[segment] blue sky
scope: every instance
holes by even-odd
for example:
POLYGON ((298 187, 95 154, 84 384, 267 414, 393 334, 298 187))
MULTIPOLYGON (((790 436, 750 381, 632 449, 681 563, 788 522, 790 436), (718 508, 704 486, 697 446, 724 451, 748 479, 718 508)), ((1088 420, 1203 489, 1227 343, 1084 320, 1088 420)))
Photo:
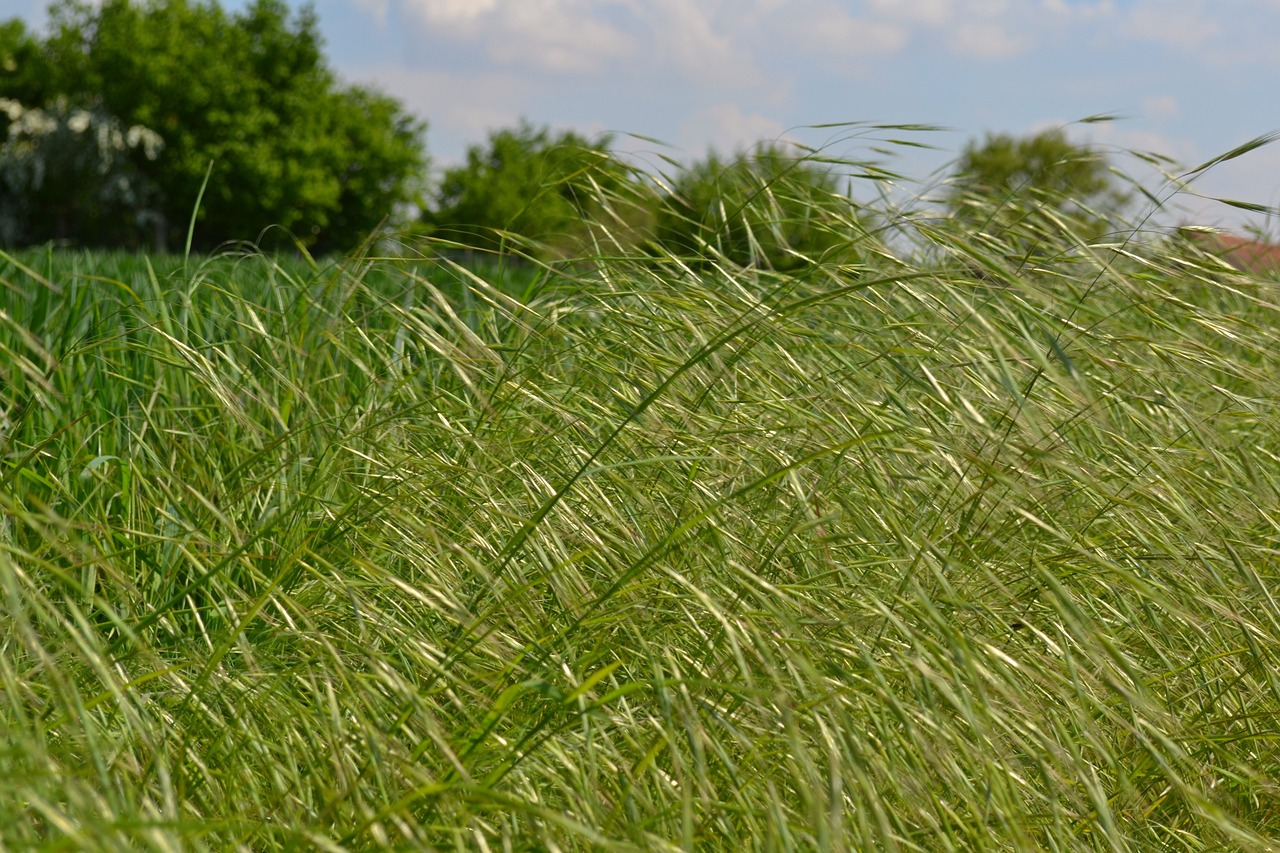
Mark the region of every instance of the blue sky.
MULTIPOLYGON (((669 149, 621 136, 615 146, 643 158, 661 152, 684 160, 780 137, 827 146, 838 156, 872 157, 873 137, 810 126, 830 122, 921 123, 952 129, 918 136, 943 152, 907 151, 892 164, 920 178, 952 159, 968 139, 988 131, 1023 133, 1065 124, 1073 138, 1107 147, 1117 165, 1157 186, 1158 179, 1124 150, 1157 151, 1191 167, 1280 126, 1280 49, 1280 0, 708 0, 316 0, 333 67, 349 81, 376 84, 429 122, 428 145, 437 166, 455 162, 490 130, 515 124, 521 118, 586 132, 636 133, 664 140, 669 149), (1070 124, 1097 113, 1124 117, 1104 124, 1070 124)), ((1280 206, 1280 142, 1218 167, 1195 185, 1199 192, 1280 206)), ((1183 195, 1176 218, 1239 227, 1243 216, 1236 210, 1183 195)), ((46 0, 4 0, 3 8, 40 27, 46 0)), ((1280 223, 1252 218, 1255 225, 1280 233, 1280 223)))

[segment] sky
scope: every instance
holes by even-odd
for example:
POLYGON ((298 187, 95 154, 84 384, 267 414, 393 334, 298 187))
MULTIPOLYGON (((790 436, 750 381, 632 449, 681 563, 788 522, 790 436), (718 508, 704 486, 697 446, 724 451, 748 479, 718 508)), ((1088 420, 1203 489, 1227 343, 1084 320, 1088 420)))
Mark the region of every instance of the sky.
MULTIPOLYGON (((1189 169, 1262 135, 1280 130, 1280 0, 544 0, 314 0, 331 65, 345 80, 382 88, 428 122, 427 146, 437 169, 460 162, 468 146, 523 119, 586 134, 614 133, 614 149, 659 167, 663 156, 689 162, 713 148, 725 154, 760 141, 792 140, 843 158, 879 160, 907 177, 899 192, 924 192, 931 176, 954 160, 967 142, 988 132, 1025 134, 1056 127, 1109 153, 1112 163, 1160 193, 1161 176, 1127 151, 1156 152, 1189 169), (873 124, 932 125, 946 130, 909 132, 870 129, 873 124), (925 143, 938 151, 887 144, 894 139, 925 143), (1111 122, 1079 123, 1097 114, 1116 116, 1111 122)), ((1192 192, 1280 207, 1279 141, 1216 167, 1193 184, 1192 192)), ((1280 222, 1181 192, 1168 200, 1164 219, 1236 228, 1251 226, 1280 236, 1280 222)), ((0 0, 0 17, 20 16, 37 29, 43 25, 46 0, 0 0)), ((246 0, 224 0, 233 9, 246 0)))

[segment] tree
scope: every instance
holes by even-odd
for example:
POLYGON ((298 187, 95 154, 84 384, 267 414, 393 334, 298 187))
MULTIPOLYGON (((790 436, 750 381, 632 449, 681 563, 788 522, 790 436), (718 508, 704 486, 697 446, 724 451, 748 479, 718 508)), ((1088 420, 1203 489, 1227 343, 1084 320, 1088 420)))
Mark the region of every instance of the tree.
POLYGON ((61 99, 48 109, 28 109, 15 100, 0 98, 0 114, 8 124, 0 145, 0 244, 20 244, 50 239, 70 239, 81 243, 142 242, 160 221, 155 187, 144 176, 145 165, 157 158, 164 145, 156 133, 142 126, 127 127, 100 110, 71 108, 61 99))
POLYGON ((854 201, 840 190, 838 174, 827 166, 779 144, 767 144, 724 161, 715 153, 679 172, 657 213, 656 241, 664 250, 687 259, 717 255, 739 266, 760 266, 787 272, 818 263, 848 263, 858 258, 867 238, 866 227, 854 201))
POLYGON ((516 128, 491 132, 486 145, 472 145, 468 150, 465 164, 446 171, 435 192, 433 207, 422 216, 434 236, 484 251, 504 251, 513 248, 508 234, 530 243, 525 248, 543 256, 572 254, 587 234, 604 201, 631 188, 630 170, 611 155, 609 136, 593 142, 569 130, 558 133, 523 122, 516 128))
POLYGON ((40 41, 28 33, 21 19, 0 22, 0 98, 28 105, 43 104, 49 95, 49 81, 52 75, 40 41))
POLYGON ((987 134, 982 142, 972 141, 966 146, 955 168, 945 200, 951 216, 968 226, 1009 241, 1020 253, 1057 251, 1074 236, 1080 239, 1095 239, 1108 231, 1130 198, 1120 189, 1106 159, 1093 148, 1072 143, 1061 130, 1050 130, 1022 138, 1004 134, 987 134))
POLYGON ((74 103, 96 102, 126 125, 141 125, 155 130, 165 141, 165 152, 147 171, 160 193, 166 243, 179 246, 207 171, 210 177, 199 211, 195 245, 207 248, 229 240, 254 239, 272 226, 280 226, 317 252, 354 246, 399 205, 416 201, 417 183, 425 171, 424 128, 389 97, 366 89, 340 87, 324 59, 315 14, 309 7, 292 16, 284 0, 253 0, 241 13, 229 14, 212 0, 106 0, 100 7, 80 0, 65 0, 51 8, 52 31, 44 47, 50 64, 52 90, 74 103))

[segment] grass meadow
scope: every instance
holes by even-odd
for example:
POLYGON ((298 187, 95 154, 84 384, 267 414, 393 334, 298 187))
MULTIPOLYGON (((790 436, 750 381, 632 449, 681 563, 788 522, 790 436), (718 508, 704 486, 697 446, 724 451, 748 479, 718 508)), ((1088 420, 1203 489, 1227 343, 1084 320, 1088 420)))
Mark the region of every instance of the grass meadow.
POLYGON ((577 261, 509 269, 371 249, 338 263, 237 253, 202 259, 36 251, 0 255, 0 847, 57 850, 221 849, 1266 851, 1280 842, 1280 285, 1154 234, 1118 233, 1084 241, 1044 220, 1034 238, 1059 248, 1031 259, 1022 234, 983 233, 920 217, 911 252, 867 244, 860 257, 784 275, 761 269, 599 245, 577 261))

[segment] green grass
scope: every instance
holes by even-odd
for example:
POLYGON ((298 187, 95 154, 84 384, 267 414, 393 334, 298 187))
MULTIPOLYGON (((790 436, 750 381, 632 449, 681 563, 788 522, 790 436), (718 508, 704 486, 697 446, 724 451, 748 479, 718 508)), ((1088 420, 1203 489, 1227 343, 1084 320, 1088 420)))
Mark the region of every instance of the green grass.
POLYGON ((251 255, 205 261, 64 253, 0 257, 0 847, 15 849, 502 849, 1267 850, 1280 835, 1280 357, 1280 287, 1159 240, 1074 244, 1069 231, 979 236, 923 217, 912 224, 923 248, 904 261, 868 245, 860 264, 786 275, 671 257, 596 257, 517 277, 420 258, 361 258, 324 266, 251 255), (1064 247, 1024 265, 1011 247, 1054 237, 1064 247))

